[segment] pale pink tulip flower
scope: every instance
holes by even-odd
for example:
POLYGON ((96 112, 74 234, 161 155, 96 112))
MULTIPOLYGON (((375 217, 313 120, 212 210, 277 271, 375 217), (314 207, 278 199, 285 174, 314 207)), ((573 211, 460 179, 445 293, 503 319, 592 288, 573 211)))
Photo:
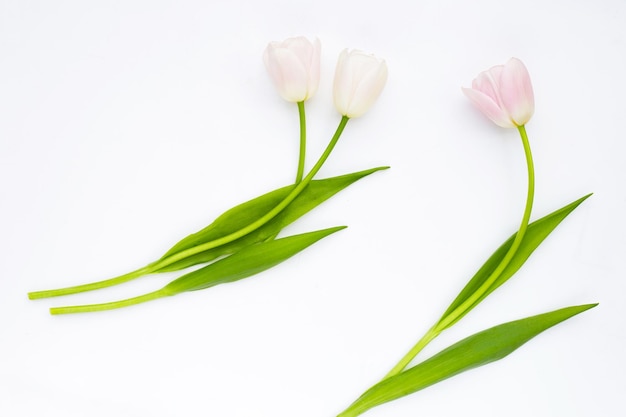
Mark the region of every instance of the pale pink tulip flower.
POLYGON ((265 50, 263 57, 264 63, 281 97, 290 102, 302 102, 312 97, 318 89, 320 74, 320 61, 321 43, 317 38, 312 42, 304 37, 294 37, 281 42, 270 42, 265 50))
POLYGON ((534 98, 532 86, 529 74, 523 63, 518 58, 511 58, 506 64, 492 67, 492 68, 479 74, 472 82, 472 88, 462 88, 465 94, 477 108, 497 125, 506 128, 515 128, 525 125, 530 119, 534 112, 534 98))
POLYGON ((388 72, 385 61, 374 56, 357 50, 350 51, 346 49, 340 54, 336 69, 334 83, 334 105, 341 114, 350 118, 355 118, 364 114, 373 104, 381 93, 386 83, 388 72))

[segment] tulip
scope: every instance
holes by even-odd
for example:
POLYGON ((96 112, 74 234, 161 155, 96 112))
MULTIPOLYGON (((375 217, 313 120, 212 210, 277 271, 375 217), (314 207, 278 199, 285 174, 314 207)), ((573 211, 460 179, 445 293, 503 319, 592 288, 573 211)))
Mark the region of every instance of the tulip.
POLYGON ((388 73, 387 66, 384 60, 379 59, 372 55, 356 50, 349 51, 346 49, 340 54, 336 68, 334 84, 334 105, 343 116, 354 118, 363 115, 373 104, 379 96, 385 85, 388 73))
POLYGON ((480 73, 477 78, 473 80, 472 87, 461 89, 477 108, 497 125, 506 128, 521 127, 529 121, 534 112, 534 96, 529 74, 523 63, 518 58, 511 58, 506 64, 493 67, 487 71, 480 73))
POLYGON ((265 50, 263 57, 264 63, 281 97, 290 102, 302 102, 313 96, 318 89, 320 74, 320 59, 321 45, 318 39, 312 42, 303 37, 288 38, 282 42, 270 42, 265 50))

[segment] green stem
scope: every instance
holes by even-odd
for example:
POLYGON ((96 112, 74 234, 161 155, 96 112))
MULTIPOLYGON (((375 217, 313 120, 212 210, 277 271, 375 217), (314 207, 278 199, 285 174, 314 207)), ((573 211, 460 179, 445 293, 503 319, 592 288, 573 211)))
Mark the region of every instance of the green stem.
POLYGON ((428 343, 438 336, 441 333, 435 329, 435 326, 434 326, 426 332, 422 337, 401 360, 387 373, 383 379, 384 380, 397 374, 403 371, 408 365, 415 357, 420 352, 426 347, 428 343))
POLYGON ((54 297, 72 294, 94 290, 107 287, 124 283, 154 271, 147 265, 146 267, 109 279, 82 285, 68 287, 52 290, 37 291, 28 293, 28 298, 32 300, 44 298, 54 297))
POLYGON ((301 182, 303 177, 304 171, 304 167, 306 151, 306 122, 304 101, 297 103, 298 107, 299 114, 300 134, 300 144, 298 166, 296 178, 295 183, 297 184, 301 182))
POLYGON ((123 300, 112 302, 97 304, 84 305, 60 307, 54 307, 50 309, 50 313, 53 315, 67 314, 102 311, 110 310, 130 306, 160 298, 170 295, 162 289, 139 296, 123 300))
POLYGON ((123 283, 155 271, 198 253, 229 243, 254 231, 270 221, 294 200, 306 187, 321 168, 334 148, 350 118, 343 116, 335 133, 324 152, 311 170, 280 203, 262 217, 242 229, 217 239, 191 248, 155 262, 135 271, 113 278, 88 284, 58 289, 33 292, 28 294, 30 299, 38 299, 72 294, 104 288, 123 283))
POLYGON ((521 223, 515 238, 511 246, 498 266, 478 289, 460 305, 448 315, 441 318, 393 368, 383 379, 386 379, 403 371, 408 365, 426 345, 441 333, 452 325, 474 306, 495 282, 511 261, 518 249, 525 235, 529 222, 533 205, 535 184, 533 159, 526 131, 524 126, 519 126, 518 129, 522 140, 527 164, 528 176, 528 187, 526 204, 521 223))
POLYGON ((525 209, 519 229, 511 246, 506 254, 500 263, 478 290, 463 303, 438 323, 436 327, 441 331, 445 330, 461 316, 468 309, 485 294, 494 282, 498 279, 500 275, 509 264, 517 251, 523 239, 529 224, 533 203, 535 186, 534 175, 534 166, 528 139, 524 125, 518 127, 521 136, 526 158, 528 171, 528 189, 525 209))
POLYGON ((344 129, 349 119, 347 116, 343 116, 336 131, 327 147, 314 166, 304 179, 299 183, 295 187, 282 201, 271 210, 263 216, 247 226, 237 231, 230 234, 206 243, 198 245, 172 255, 153 264, 154 269, 157 270, 186 258, 213 248, 229 243, 246 235, 256 230, 271 220, 293 201, 308 185, 321 168, 334 148, 344 129))

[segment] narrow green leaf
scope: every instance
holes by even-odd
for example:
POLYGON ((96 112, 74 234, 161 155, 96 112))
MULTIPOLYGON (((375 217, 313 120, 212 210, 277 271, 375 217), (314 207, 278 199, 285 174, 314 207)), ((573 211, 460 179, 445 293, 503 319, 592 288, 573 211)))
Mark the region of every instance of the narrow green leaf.
POLYGON ((236 281, 253 275, 266 270, 282 262, 323 238, 337 231, 342 230, 346 226, 340 226, 251 245, 230 256, 178 278, 159 290, 146 294, 128 299, 97 304, 56 307, 49 309, 52 315, 103 311, 126 307, 188 291, 193 291, 211 287, 220 284, 236 281))
POLYGON ((578 305, 499 325, 473 335, 460 341, 421 363, 395 376, 389 378, 375 385, 366 392, 338 417, 352 417, 357 416, 376 406, 416 392, 453 376, 474 368, 502 359, 540 333, 555 325, 591 308, 598 304, 578 305))
POLYGON ((268 269, 282 262, 323 238, 337 231, 342 230, 346 226, 341 226, 313 232, 301 234, 255 244, 244 248, 229 257, 224 258, 179 278, 166 285, 162 290, 168 295, 172 295, 186 291, 193 291, 203 289, 224 283, 236 281, 253 275, 268 269))
MULTIPOLYGON (((468 309, 455 320, 446 327, 447 329, 457 322, 476 306, 485 298, 515 274, 535 250, 543 241, 572 211, 592 194, 589 194, 530 224, 519 248, 515 255, 503 272, 485 294, 481 297, 468 309)), ((472 295, 487 279, 499 264, 507 252, 515 238, 515 233, 499 247, 470 280, 441 317, 440 322, 472 295)))
MULTIPOLYGON (((179 270, 191 266, 212 261, 221 256, 231 254, 247 246, 273 238, 286 226, 334 195, 358 180, 377 171, 386 169, 389 167, 378 167, 372 169, 320 180, 313 180, 294 201, 272 220, 257 230, 241 238, 230 243, 195 255, 174 263, 158 270, 160 272, 179 270)), ((220 238, 240 229, 258 219, 269 211, 287 196, 294 186, 290 185, 270 192, 241 204, 227 211, 221 215, 210 225, 198 232, 190 235, 180 241, 169 250, 161 259, 165 258, 195 246, 220 238)))
POLYGON ((161 261, 180 252, 228 235, 252 223, 265 215, 288 195, 293 186, 285 187, 266 194, 235 207, 227 211, 206 228, 181 240, 160 259, 140 269, 112 278, 87 284, 50 290, 31 292, 28 295, 30 299, 37 299, 71 294, 103 288, 123 283, 147 274, 180 270, 194 265, 211 262, 220 257, 232 254, 249 245, 274 239, 283 228, 349 185, 370 174, 389 167, 379 167, 336 177, 312 181, 296 198, 271 220, 256 230, 234 241, 184 258, 164 266, 158 265, 161 261))

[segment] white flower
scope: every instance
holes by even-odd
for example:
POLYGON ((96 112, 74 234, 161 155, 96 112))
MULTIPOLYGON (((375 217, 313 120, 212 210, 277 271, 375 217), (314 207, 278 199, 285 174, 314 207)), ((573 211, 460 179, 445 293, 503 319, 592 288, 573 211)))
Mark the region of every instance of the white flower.
POLYGON ((321 44, 317 38, 312 42, 303 37, 288 38, 282 42, 270 42, 265 50, 263 58, 266 67, 280 95, 286 100, 292 102, 302 102, 313 96, 318 89, 320 74, 320 60, 321 44))
POLYGON ((346 49, 340 54, 336 69, 334 84, 334 102, 337 109, 342 115, 353 118, 363 115, 373 104, 379 96, 385 85, 388 73, 387 66, 384 60, 379 59, 372 55, 356 50, 349 51, 346 49))

